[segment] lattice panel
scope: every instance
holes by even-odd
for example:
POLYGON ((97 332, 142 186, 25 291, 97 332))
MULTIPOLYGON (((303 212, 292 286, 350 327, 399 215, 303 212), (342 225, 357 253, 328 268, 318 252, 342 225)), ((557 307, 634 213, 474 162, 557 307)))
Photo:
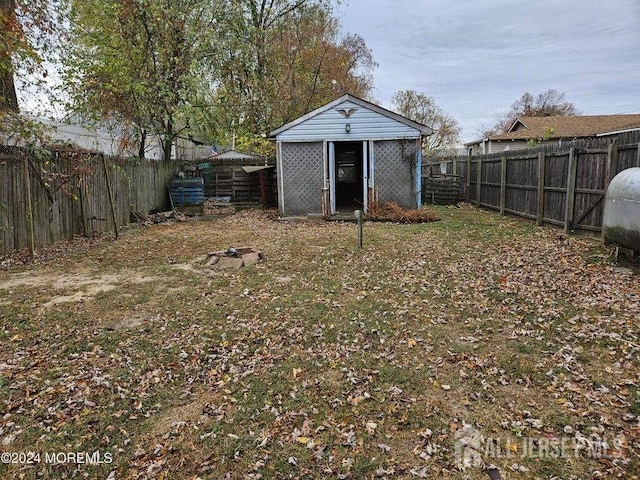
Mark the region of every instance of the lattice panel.
POLYGON ((394 201, 407 208, 416 208, 416 199, 413 186, 414 179, 411 174, 410 161, 401 157, 416 153, 416 141, 406 141, 403 148, 401 141, 381 141, 374 144, 375 160, 375 184, 380 202, 394 201))
POLYGON ((321 197, 324 184, 323 151, 323 143, 282 143, 282 163, 284 198, 284 214, 289 215, 296 214, 321 213, 321 197))

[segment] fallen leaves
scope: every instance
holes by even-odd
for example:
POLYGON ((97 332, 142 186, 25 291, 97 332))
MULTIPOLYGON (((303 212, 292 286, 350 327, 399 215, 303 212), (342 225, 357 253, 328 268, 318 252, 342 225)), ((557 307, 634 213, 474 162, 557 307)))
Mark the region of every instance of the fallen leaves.
POLYGON ((403 223, 417 223, 432 222, 438 220, 436 213, 430 209, 405 209, 395 202, 374 203, 369 204, 369 212, 366 219, 381 221, 389 221, 403 223))
MULTIPOLYGON (((610 265, 601 246, 576 237, 558 239, 556 231, 474 210, 442 209, 442 222, 423 225, 367 224, 368 247, 363 251, 356 250, 352 224, 274 221, 268 214, 245 212, 211 223, 161 225, 128 233, 117 243, 100 243, 80 256, 19 273, 20 283, 1 289, 0 400, 4 414, 0 419, 0 438, 5 449, 111 449, 116 464, 80 472, 94 478, 181 478, 199 476, 215 478, 451 478, 456 475, 455 441, 471 423, 488 436, 516 438, 568 438, 584 446, 569 473, 562 462, 548 462, 544 471, 532 458, 494 459, 501 470, 525 478, 550 476, 583 478, 638 474, 632 459, 638 454, 640 402, 639 333, 640 302, 636 271, 610 265), (87 299, 38 308, 56 294, 50 281, 28 283, 28 278, 64 278, 67 270, 89 279, 89 268, 104 268, 116 287, 87 299), (224 270, 212 275, 174 265, 188 265, 209 251, 232 245, 257 245, 265 254, 265 260, 244 271, 224 270), (581 454, 598 446, 593 437, 626 440, 608 451, 605 463, 581 454), (145 282, 125 281, 132 263, 145 282)), ((468 478, 487 478, 483 469, 467 469, 468 478)), ((61 466, 57 472, 72 478, 75 466, 61 466)), ((14 273, 2 273, 0 284, 11 281, 14 273)), ((18 470, 0 470, 4 477, 18 474, 18 470)), ((33 466, 26 477, 43 473, 33 466)))

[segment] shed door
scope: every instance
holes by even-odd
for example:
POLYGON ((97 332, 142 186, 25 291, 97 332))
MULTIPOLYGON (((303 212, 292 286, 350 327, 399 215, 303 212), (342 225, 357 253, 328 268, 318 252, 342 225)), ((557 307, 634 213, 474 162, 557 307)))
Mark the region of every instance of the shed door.
POLYGON ((362 152, 363 151, 362 159, 363 183, 362 187, 363 207, 363 211, 365 214, 368 213, 368 198, 369 176, 369 161, 368 142, 363 140, 362 152))
POLYGON ((342 213, 350 213, 356 210, 363 210, 367 212, 368 189, 369 185, 369 141, 341 141, 339 142, 329 142, 328 155, 328 176, 331 205, 331 214, 342 213))
POLYGON ((334 142, 329 142, 328 146, 329 150, 328 161, 329 182, 330 202, 330 211, 331 215, 335 215, 336 211, 335 192, 335 183, 333 179, 335 178, 335 149, 334 142))

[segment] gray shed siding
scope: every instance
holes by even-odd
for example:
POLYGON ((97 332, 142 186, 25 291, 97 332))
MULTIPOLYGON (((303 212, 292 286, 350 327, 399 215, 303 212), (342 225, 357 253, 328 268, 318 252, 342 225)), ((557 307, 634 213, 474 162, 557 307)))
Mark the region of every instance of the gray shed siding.
POLYGON ((374 143, 375 171, 375 188, 377 196, 379 202, 396 202, 406 208, 416 208, 415 180, 412 174, 412 169, 416 166, 408 158, 416 158, 418 146, 416 140, 399 140, 395 141, 380 141, 374 143))
POLYGON ((284 142, 315 141, 329 140, 340 141, 353 141, 375 139, 408 138, 418 138, 422 134, 419 130, 346 100, 335 107, 325 111, 277 135, 277 140, 284 142), (349 118, 345 118, 338 110, 341 109, 356 109, 349 118), (345 132, 346 124, 350 124, 350 133, 345 132))
POLYGON ((279 198, 283 203, 280 207, 283 215, 301 215, 321 212, 321 197, 324 184, 324 165, 323 142, 306 143, 281 143, 281 163, 278 171, 286 173, 278 180, 279 198))

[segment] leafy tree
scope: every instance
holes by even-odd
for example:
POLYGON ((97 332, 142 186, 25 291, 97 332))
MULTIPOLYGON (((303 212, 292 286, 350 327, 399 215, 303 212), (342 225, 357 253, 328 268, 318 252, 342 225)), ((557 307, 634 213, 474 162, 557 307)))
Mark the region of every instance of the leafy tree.
POLYGON ((16 84, 23 86, 30 82, 36 83, 47 73, 42 66, 44 56, 51 52, 55 43, 55 33, 59 30, 59 26, 62 22, 62 11, 58 0, 0 0, 0 112, 10 111, 19 112, 16 84), (37 77, 36 73, 42 74, 37 77))
POLYGON ((217 39, 222 47, 215 70, 217 82, 216 99, 216 118, 220 119, 219 130, 246 133, 264 133, 303 114, 335 98, 346 91, 366 98, 371 88, 371 72, 375 65, 370 51, 360 37, 353 35, 341 36, 339 22, 332 16, 331 3, 323 0, 231 0, 227 22, 217 39))
POLYGON ((553 127, 549 127, 547 128, 546 128, 542 135, 537 138, 532 138, 527 141, 527 146, 531 147, 535 147, 539 145, 543 142, 545 142, 549 140, 552 136, 554 132, 554 131, 553 127))
POLYGON ((371 72, 375 65, 370 51, 359 36, 341 34, 339 22, 332 16, 331 0, 66 0, 70 3, 71 35, 65 62, 64 78, 73 108, 84 116, 102 120, 110 118, 133 125, 140 143, 140 155, 144 154, 145 137, 149 134, 159 135, 163 141, 165 158, 169 158, 172 141, 178 136, 191 135, 200 139, 215 139, 220 144, 230 142, 231 137, 254 138, 336 97, 346 91, 366 98, 371 87, 371 72))
POLYGON ((219 2, 208 0, 71 0, 71 40, 65 66, 65 83, 72 99, 72 108, 100 119, 111 117, 135 125, 140 143, 139 154, 144 156, 145 138, 150 132, 161 137, 164 158, 169 160, 174 140, 189 127, 189 118, 199 106, 200 92, 206 72, 204 60, 210 50, 207 34, 214 27, 220 15, 219 2))
POLYGON ((426 156, 433 156, 439 153, 455 147, 460 141, 461 128, 458 122, 449 114, 436 105, 435 100, 431 97, 413 90, 403 90, 395 93, 392 98, 392 103, 396 111, 400 114, 410 119, 430 127, 434 129, 434 133, 423 141, 423 151, 426 156))
POLYGON ((524 93, 519 99, 513 102, 509 110, 502 114, 497 116, 496 122, 493 127, 486 129, 482 132, 484 136, 506 132, 511 126, 516 118, 523 116, 532 116, 536 117, 551 116, 569 116, 578 115, 581 113, 572 102, 566 101, 566 94, 555 89, 550 89, 535 96, 528 92, 524 93))
POLYGON ((278 25, 271 36, 270 66, 275 75, 271 76, 268 93, 271 97, 273 126, 284 124, 346 92, 366 99, 372 86, 371 72, 376 65, 370 51, 361 37, 349 34, 344 36, 340 36, 340 24, 326 9, 316 6, 296 12, 291 20, 278 25))
POLYGON ((140 145, 139 156, 144 157, 145 141, 151 121, 151 116, 143 99, 148 92, 142 82, 146 68, 144 56, 140 54, 138 46, 143 44, 144 38, 140 28, 128 13, 134 10, 135 6, 129 2, 128 10, 124 1, 121 7, 114 2, 89 1, 71 1, 71 24, 70 41, 68 50, 69 54, 65 57, 63 75, 65 86, 71 100, 68 107, 85 120, 105 121, 111 119, 132 125, 140 145), (135 42, 137 48, 132 48, 135 42))
POLYGON ((259 135, 242 135, 236 138, 236 147, 239 151, 248 152, 266 157, 273 157, 275 154, 274 143, 259 135))

